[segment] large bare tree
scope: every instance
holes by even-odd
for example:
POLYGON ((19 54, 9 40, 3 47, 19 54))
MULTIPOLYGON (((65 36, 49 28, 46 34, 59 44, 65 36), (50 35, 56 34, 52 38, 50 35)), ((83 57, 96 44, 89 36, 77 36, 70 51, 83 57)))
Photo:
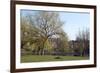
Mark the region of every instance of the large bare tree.
POLYGON ((60 37, 60 35, 64 35, 63 32, 64 32, 62 28, 63 23, 60 19, 59 15, 57 12, 53 12, 39 11, 35 12, 37 13, 33 13, 35 14, 31 16, 31 15, 28 16, 28 20, 30 25, 32 25, 32 26, 36 31, 35 30, 36 34, 32 37, 36 36, 35 41, 38 47, 37 53, 38 51, 39 53, 39 54, 43 55, 43 52, 45 44, 49 37, 50 38, 55 36, 56 37, 60 37))

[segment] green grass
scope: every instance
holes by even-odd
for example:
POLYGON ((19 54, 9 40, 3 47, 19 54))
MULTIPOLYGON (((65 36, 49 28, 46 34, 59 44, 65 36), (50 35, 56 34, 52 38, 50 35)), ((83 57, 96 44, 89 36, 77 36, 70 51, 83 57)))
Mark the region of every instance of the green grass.
POLYGON ((89 57, 85 57, 77 56, 59 56, 59 58, 56 57, 58 56, 46 55, 41 56, 39 55, 23 55, 25 56, 21 56, 21 61, 22 63, 29 62, 43 62, 48 61, 46 62, 53 61, 62 61, 75 60, 84 60, 89 59, 89 57))

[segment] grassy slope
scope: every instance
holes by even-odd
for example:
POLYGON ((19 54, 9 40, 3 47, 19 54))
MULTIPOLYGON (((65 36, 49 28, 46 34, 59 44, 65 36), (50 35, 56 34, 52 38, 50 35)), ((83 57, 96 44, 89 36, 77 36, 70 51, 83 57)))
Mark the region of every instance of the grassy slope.
POLYGON ((74 60, 83 60, 90 59, 88 57, 84 57, 76 56, 60 56, 60 58, 58 59, 55 58, 58 56, 45 55, 46 56, 33 55, 24 55, 26 56, 21 56, 21 61, 22 63, 25 62, 23 63, 28 62, 39 62, 48 61, 46 62, 51 61, 61 61, 74 60))

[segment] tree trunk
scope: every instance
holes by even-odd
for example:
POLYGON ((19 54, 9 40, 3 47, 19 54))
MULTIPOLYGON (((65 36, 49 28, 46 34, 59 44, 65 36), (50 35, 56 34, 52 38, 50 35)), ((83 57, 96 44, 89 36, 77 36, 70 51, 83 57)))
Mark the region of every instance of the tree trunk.
POLYGON ((44 53, 44 47, 47 40, 47 38, 43 40, 45 41, 42 42, 41 50, 39 51, 41 51, 41 55, 44 55, 43 51, 44 53))

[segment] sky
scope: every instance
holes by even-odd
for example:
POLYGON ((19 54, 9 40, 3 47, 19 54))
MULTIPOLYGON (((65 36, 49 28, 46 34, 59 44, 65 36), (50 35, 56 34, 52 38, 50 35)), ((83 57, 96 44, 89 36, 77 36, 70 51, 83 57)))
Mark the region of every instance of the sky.
MULTIPOLYGON (((67 12, 59 11, 59 16, 62 22, 63 20, 64 24, 62 27, 63 29, 67 34, 70 40, 75 40, 76 38, 76 34, 77 36, 78 31, 83 31, 81 30, 89 29, 90 23, 90 14, 88 13, 72 12, 67 12)), ((33 14, 37 11, 31 10, 21 10, 21 15, 24 16, 31 15, 35 15, 33 14)))
POLYGON ((69 39, 74 40, 76 39, 76 36, 79 31, 83 31, 84 30, 89 29, 90 23, 90 14, 88 13, 77 13, 73 12, 75 13, 71 12, 60 12, 60 14, 61 20, 65 22, 65 24, 63 26, 64 31, 68 34, 69 38, 69 39))

